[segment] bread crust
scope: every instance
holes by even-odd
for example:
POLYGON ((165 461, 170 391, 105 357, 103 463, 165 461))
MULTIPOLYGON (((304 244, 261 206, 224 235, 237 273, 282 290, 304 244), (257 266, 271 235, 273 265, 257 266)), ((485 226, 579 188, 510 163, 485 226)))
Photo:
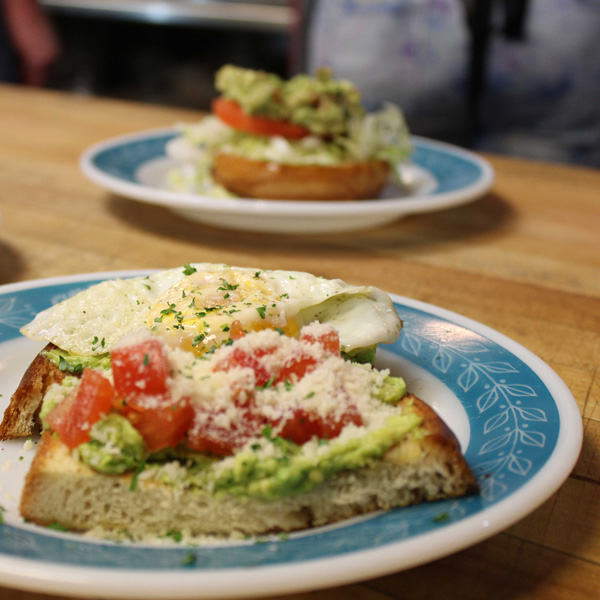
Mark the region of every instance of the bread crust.
POLYGON ((389 178, 390 167, 386 162, 374 160, 370 161, 347 163, 332 166, 310 165, 286 165, 273 162, 253 160, 237 155, 221 153, 216 156, 213 168, 213 179, 231 192, 241 197, 282 200, 324 200, 329 201, 371 199, 376 199, 389 178))
POLYGON ((134 539, 166 534, 170 530, 177 530, 193 536, 206 535, 228 536, 234 533, 254 535, 280 531, 290 531, 324 525, 369 512, 422 502, 457 497, 476 492, 478 487, 454 436, 433 410, 410 394, 400 402, 422 416, 427 435, 408 435, 371 466, 339 473, 309 492, 270 501, 238 498, 227 494, 216 495, 198 488, 175 488, 152 479, 140 478, 132 490, 132 474, 102 475, 83 465, 49 430, 43 433, 31 468, 26 478, 20 509, 23 517, 40 525, 49 525, 57 522, 71 530, 84 531, 99 528, 103 531, 123 531, 134 539))
POLYGON ((41 353, 36 356, 24 374, 18 387, 12 396, 9 405, 5 410, 3 419, 0 425, 0 440, 6 440, 29 436, 34 432, 37 422, 37 418, 42 401, 48 387, 54 383, 61 383, 65 375, 42 353, 57 347, 52 344, 48 344, 41 353))

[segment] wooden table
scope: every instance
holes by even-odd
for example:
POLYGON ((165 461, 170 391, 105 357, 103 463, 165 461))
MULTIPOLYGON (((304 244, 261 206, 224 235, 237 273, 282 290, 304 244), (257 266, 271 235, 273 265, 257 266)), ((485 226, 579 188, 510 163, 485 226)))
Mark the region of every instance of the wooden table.
MULTIPOLYGON (((167 268, 194 261, 222 262, 235 265, 302 270, 355 283, 370 284, 461 313, 502 332, 536 353, 561 376, 574 394, 583 415, 585 435, 582 453, 573 473, 558 492, 533 513, 504 532, 459 553, 410 570, 342 588, 295 595, 289 598, 382 600, 386 598, 421 600, 434 598, 481 599, 511 598, 576 600, 599 597, 600 578, 600 171, 488 156, 498 175, 492 191, 477 202, 455 209, 411 217, 382 228, 350 234, 285 236, 227 231, 187 221, 160 207, 140 204, 105 192, 87 181, 78 170, 78 155, 89 145, 115 135, 171 125, 174 121, 196 119, 198 114, 181 110, 0 86, 0 283, 86 272, 146 268, 167 268)), ((0 588, 0 599, 35 600, 44 595, 0 588)))

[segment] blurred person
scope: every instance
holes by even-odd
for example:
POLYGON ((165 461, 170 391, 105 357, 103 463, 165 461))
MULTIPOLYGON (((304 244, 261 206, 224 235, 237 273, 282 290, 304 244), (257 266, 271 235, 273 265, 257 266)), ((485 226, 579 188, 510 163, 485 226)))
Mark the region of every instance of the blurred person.
POLYGON ((35 86, 41 86, 47 83, 51 68, 56 61, 60 53, 60 46, 58 38, 50 20, 36 0, 0 0, 0 81, 4 81, 35 86))
POLYGON ((374 109, 385 100, 402 106, 412 132, 482 150, 552 161, 576 163, 600 167, 600 0, 298 0, 294 3, 302 12, 302 68, 310 72, 322 65, 331 67, 337 76, 352 80, 361 90, 366 105, 374 109))

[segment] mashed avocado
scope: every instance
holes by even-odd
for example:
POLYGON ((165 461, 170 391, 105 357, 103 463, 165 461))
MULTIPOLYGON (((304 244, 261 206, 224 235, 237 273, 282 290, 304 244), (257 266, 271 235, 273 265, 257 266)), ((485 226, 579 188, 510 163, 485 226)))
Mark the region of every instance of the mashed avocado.
POLYGON ((405 382, 403 378, 389 376, 384 379, 383 384, 374 396, 382 402, 388 404, 396 404, 399 400, 405 396, 407 391, 405 382))
POLYGON ((90 430, 90 441, 79 445, 78 450, 82 461, 91 468, 99 472, 107 474, 120 474, 137 468, 145 460, 147 453, 145 444, 141 435, 124 416, 111 414, 96 423, 90 430))
MULTIPOLYGON (((236 456, 222 469, 201 473, 197 476, 189 475, 189 483, 204 486, 209 483, 216 493, 222 492, 241 497, 248 497, 266 500, 274 500, 312 490, 328 478, 343 470, 353 470, 368 466, 408 434, 417 430, 423 419, 416 414, 408 411, 400 415, 389 418, 382 428, 342 442, 335 440, 309 454, 302 452, 299 447, 291 449, 284 447, 279 456, 263 459, 258 452, 247 452, 236 456)), ((282 438, 277 438, 270 441, 276 443, 282 438)))
POLYGON ((109 353, 105 353, 91 356, 84 356, 72 354, 67 351, 56 348, 41 353, 46 357, 61 370, 69 373, 78 374, 82 372, 83 368, 94 368, 109 369, 111 365, 110 357, 109 353))
POLYGON ((236 101, 247 114, 289 121, 306 127, 315 134, 326 136, 346 134, 348 130, 348 123, 354 117, 360 117, 364 112, 361 102, 360 94, 353 84, 346 80, 334 79, 329 69, 319 69, 314 77, 302 74, 285 81, 273 74, 241 68, 231 65, 226 65, 217 72, 215 85, 224 97, 236 101))

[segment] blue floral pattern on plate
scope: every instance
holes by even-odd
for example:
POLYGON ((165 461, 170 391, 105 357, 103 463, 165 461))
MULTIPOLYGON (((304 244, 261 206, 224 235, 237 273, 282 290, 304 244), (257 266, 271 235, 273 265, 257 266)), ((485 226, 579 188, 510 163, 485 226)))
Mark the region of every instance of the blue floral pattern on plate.
MULTIPOLYGON (((0 555, 47 561, 64 565, 122 569, 192 570, 207 572, 216 569, 233 569, 272 566, 333 557, 381 547, 438 530, 461 521, 502 501, 518 490, 536 474, 552 454, 560 429, 559 412, 550 390, 532 369, 508 349, 478 333, 428 311, 397 302, 396 307, 406 326, 399 340, 386 348, 390 352, 419 366, 448 387, 460 401, 469 421, 470 437, 465 456, 475 472, 481 487, 480 495, 384 512, 283 539, 277 537, 251 542, 246 541, 191 548, 172 546, 151 547, 84 540, 74 535, 58 533, 29 526, 0 525, 0 555)), ((100 280, 90 277, 90 281, 62 283, 0 293, 0 355, 2 344, 21 337, 17 329, 41 310, 100 280)))

